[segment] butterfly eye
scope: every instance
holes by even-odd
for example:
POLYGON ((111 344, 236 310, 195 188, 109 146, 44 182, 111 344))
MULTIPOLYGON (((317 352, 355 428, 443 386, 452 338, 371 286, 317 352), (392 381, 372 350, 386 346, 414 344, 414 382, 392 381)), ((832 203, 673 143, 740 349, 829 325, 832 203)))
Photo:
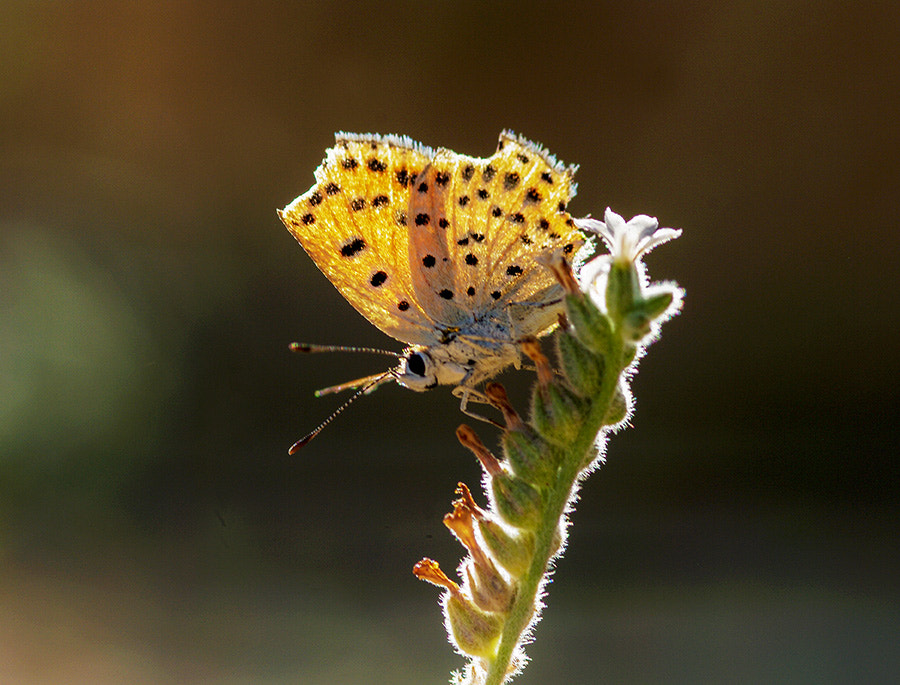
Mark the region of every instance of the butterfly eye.
POLYGON ((425 360, 422 354, 417 352, 409 356, 407 363, 407 370, 416 375, 424 377, 426 372, 426 365, 425 360))

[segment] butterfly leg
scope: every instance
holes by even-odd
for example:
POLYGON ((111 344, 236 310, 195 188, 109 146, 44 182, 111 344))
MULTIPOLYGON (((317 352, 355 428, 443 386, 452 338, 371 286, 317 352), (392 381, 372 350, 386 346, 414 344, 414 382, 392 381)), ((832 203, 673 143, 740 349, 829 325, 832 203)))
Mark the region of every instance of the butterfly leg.
POLYGON ((503 425, 494 420, 468 410, 468 404, 470 400, 479 403, 490 404, 486 396, 473 388, 464 385, 460 385, 452 390, 453 396, 460 399, 460 411, 467 416, 493 425, 499 428, 503 428, 503 425))

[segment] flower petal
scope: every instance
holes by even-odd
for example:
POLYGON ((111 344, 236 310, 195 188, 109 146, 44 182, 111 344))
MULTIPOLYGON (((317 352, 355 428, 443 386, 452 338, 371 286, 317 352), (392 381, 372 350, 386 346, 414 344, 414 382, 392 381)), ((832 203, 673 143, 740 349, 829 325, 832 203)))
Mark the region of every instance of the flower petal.
POLYGON ((641 249, 641 255, 648 253, 655 247, 678 237, 683 233, 681 229, 664 228, 656 230, 641 249))

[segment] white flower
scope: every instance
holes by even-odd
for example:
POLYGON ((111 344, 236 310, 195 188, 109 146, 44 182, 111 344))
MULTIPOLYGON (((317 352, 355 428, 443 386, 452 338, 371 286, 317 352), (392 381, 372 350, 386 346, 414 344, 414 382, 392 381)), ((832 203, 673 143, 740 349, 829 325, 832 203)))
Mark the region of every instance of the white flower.
POLYGON ((680 229, 664 228, 660 229, 656 218, 645 215, 637 215, 626 223, 622 217, 607 207, 604 222, 591 218, 576 219, 575 223, 580 229, 597 234, 603 239, 611 253, 597 257, 584 265, 580 273, 582 286, 585 290, 607 275, 613 263, 638 264, 641 257, 657 246, 680 236, 682 232, 680 229))
POLYGON ((682 232, 680 229, 660 228, 656 218, 645 215, 637 215, 626 223, 620 215, 607 208, 605 212, 605 223, 592 218, 576 219, 575 223, 581 229, 598 234, 608 246, 613 261, 634 262, 658 245, 680 236, 682 232))

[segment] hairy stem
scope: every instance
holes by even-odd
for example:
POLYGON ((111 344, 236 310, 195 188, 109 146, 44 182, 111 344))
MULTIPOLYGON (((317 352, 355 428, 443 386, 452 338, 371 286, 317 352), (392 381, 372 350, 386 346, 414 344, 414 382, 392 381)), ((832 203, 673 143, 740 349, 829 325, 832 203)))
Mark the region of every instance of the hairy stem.
POLYGON ((560 528, 567 507, 573 495, 577 480, 585 465, 585 457, 592 448, 603 425, 614 397, 622 370, 620 363, 611 363, 622 359, 622 348, 620 343, 609 356, 600 390, 592 401, 590 410, 575 439, 568 448, 552 487, 545 491, 545 499, 540 526, 536 533, 536 542, 534 556, 527 572, 520 580, 515 601, 505 623, 496 657, 490 663, 485 685, 502 685, 505 680, 516 648, 532 620, 537 604, 539 591, 548 572, 548 567, 558 551, 557 532, 560 528))

